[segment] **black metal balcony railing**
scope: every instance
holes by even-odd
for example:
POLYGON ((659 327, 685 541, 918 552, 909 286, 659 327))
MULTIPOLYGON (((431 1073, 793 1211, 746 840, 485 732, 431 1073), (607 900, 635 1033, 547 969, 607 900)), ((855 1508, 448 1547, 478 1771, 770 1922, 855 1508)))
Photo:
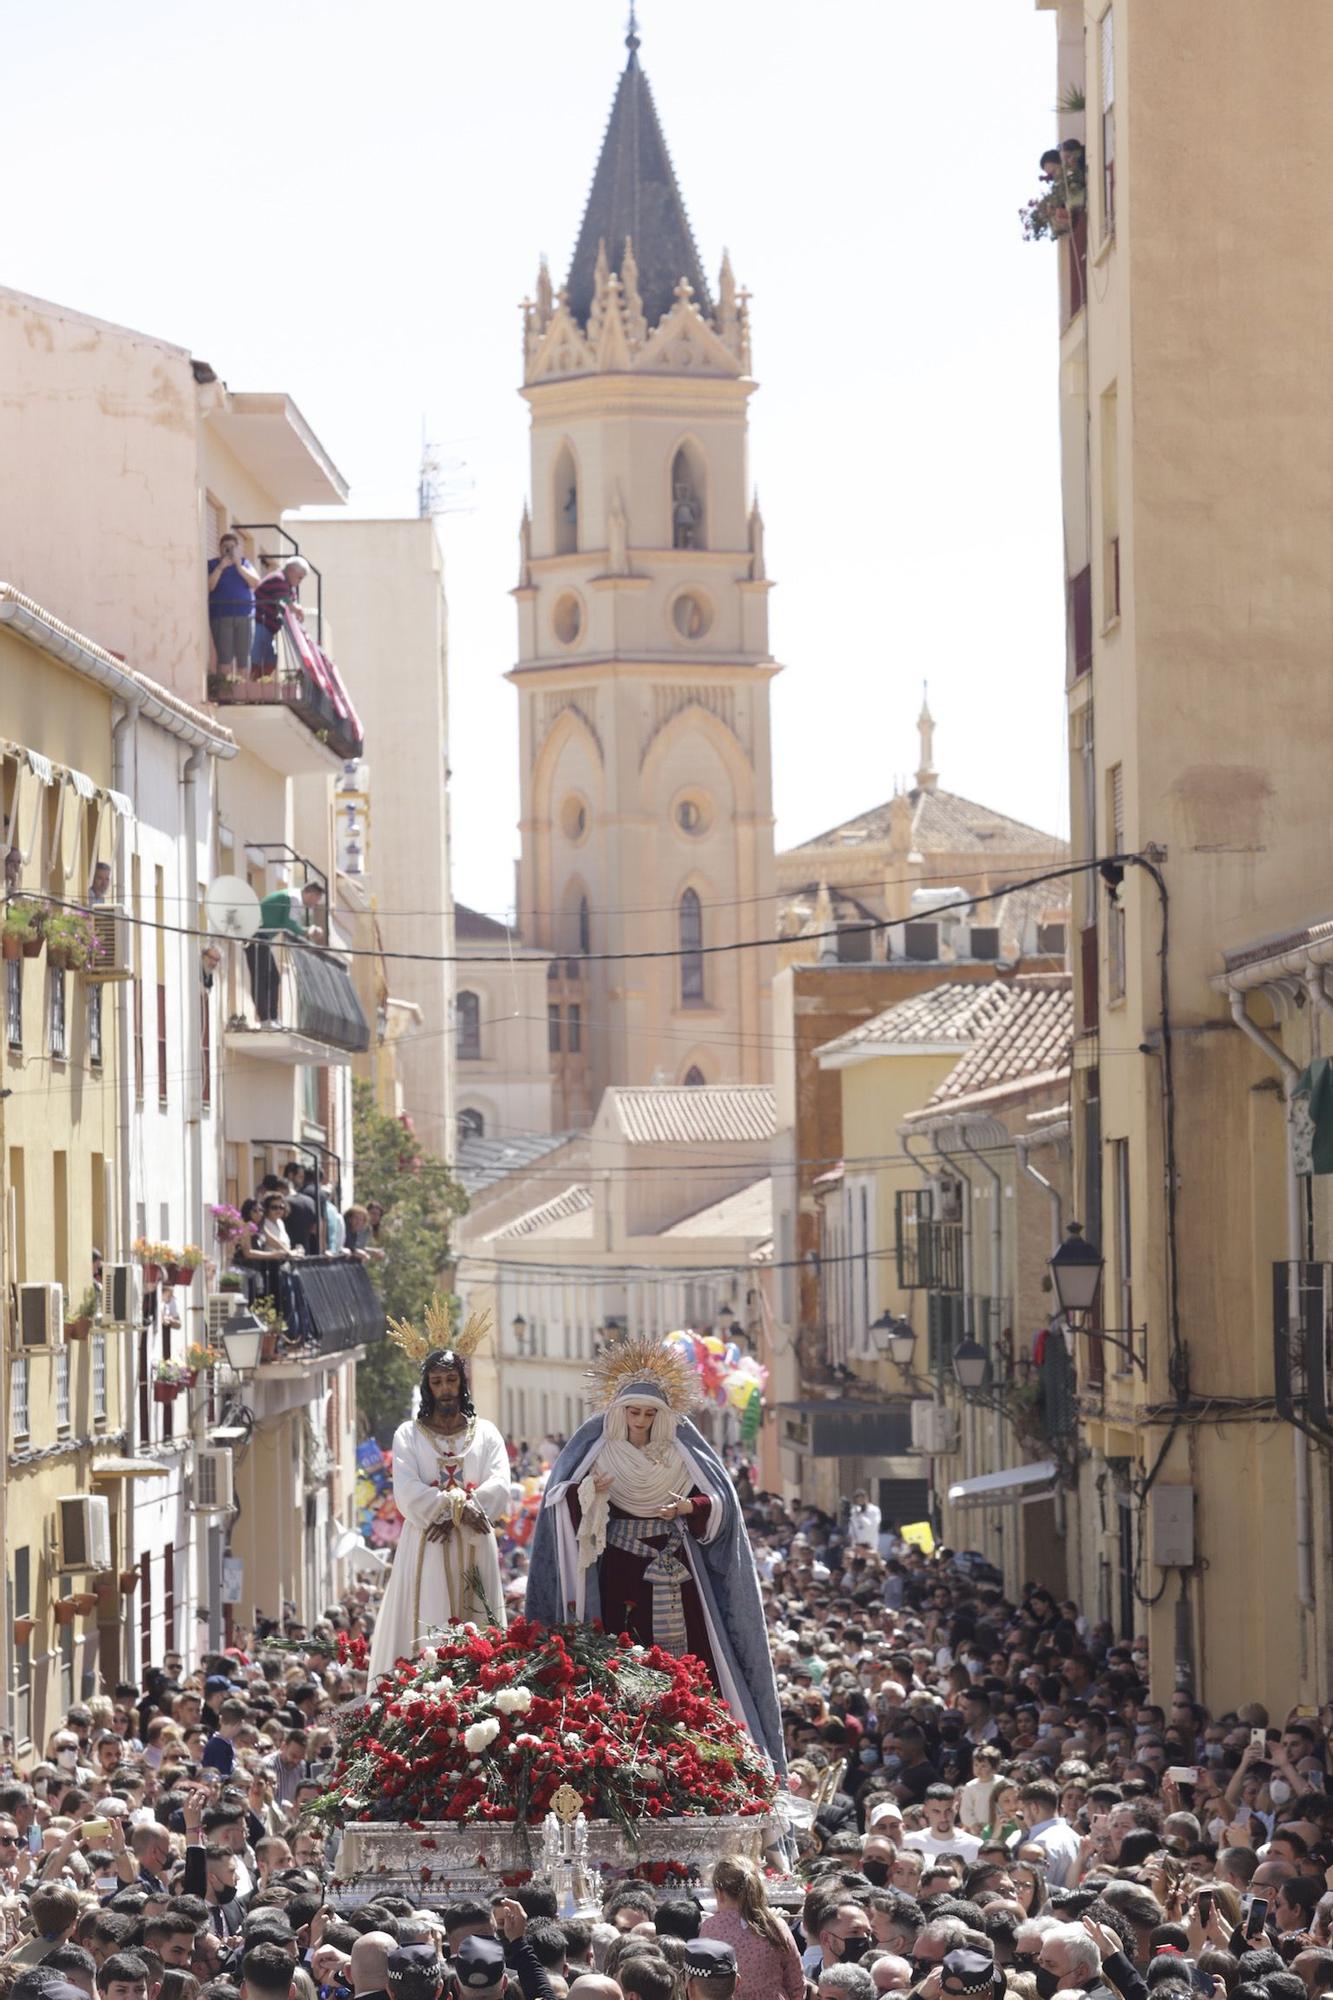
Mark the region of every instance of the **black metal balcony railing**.
POLYGON ((236 1010, 227 1023, 229 1032, 256 1032, 266 1027, 277 1027, 352 1054, 364 1053, 370 1047, 370 1029, 344 960, 324 948, 287 941, 279 937, 252 939, 245 948, 248 977, 238 981, 235 992, 236 1010))
POLYGON ((364 1265, 349 1257, 306 1257, 278 1273, 277 1302, 290 1332, 302 1343, 294 1358, 327 1356, 383 1340, 385 1332, 385 1312, 364 1265))
POLYGON ((1324 1441, 1333 1436, 1333 1411, 1330 1407, 1330 1385, 1333 1374, 1333 1264, 1282 1260, 1273 1264, 1274 1396, 1280 1416, 1324 1441))
POLYGON ((234 678, 219 674, 209 676, 208 698, 221 707, 288 707, 339 757, 351 761, 360 757, 365 746, 362 728, 333 661, 287 607, 281 611, 282 624, 276 636, 278 665, 267 673, 234 678))
POLYGON ((896 1258, 898 1283, 901 1289, 956 1292, 963 1290, 963 1224, 959 1221, 938 1219, 935 1214, 935 1192, 931 1188, 899 1190, 896 1195, 896 1258))

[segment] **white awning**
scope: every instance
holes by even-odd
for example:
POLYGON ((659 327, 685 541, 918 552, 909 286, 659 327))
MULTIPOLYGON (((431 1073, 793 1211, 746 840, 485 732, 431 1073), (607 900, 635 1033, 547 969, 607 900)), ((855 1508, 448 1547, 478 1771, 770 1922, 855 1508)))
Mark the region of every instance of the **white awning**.
POLYGON ((962 1506, 1012 1502, 1023 1504, 1047 1497, 1059 1471, 1057 1462, 1048 1460, 981 1475, 955 1483, 948 1488, 949 1503, 962 1506))

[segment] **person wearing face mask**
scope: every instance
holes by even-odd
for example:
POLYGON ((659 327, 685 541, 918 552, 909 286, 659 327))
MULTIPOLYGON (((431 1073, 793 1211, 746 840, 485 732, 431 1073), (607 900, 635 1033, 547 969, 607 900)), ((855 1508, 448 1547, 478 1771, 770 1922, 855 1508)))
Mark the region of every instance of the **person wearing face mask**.
POLYGON ((868 1913, 858 1901, 843 1901, 827 1909, 818 1933, 819 1960, 814 1970, 815 1977, 831 1967, 846 1962, 856 1963, 873 1941, 873 1932, 868 1913))
POLYGON ((889 1883, 896 1851, 892 1843, 882 1835, 868 1834, 863 1838, 861 1853, 861 1871, 876 1888, 884 1889, 889 1883))
POLYGON ((185 1870, 181 1887, 184 1894, 201 1897, 208 1908, 209 1928, 216 1937, 225 1941, 241 1929, 244 1919, 244 1900, 237 1895, 237 1859, 231 1850, 214 1842, 206 1845, 203 1829, 203 1803, 200 1794, 191 1793, 182 1808, 186 1831, 185 1870))
POLYGON ((1043 1933, 1035 1975, 1039 2000, 1052 2000, 1053 1995, 1062 1990, 1078 1990, 1097 2000, 1116 2000, 1112 1989, 1103 1977, 1101 1952, 1095 1940, 1082 1925, 1057 1923, 1043 1933))

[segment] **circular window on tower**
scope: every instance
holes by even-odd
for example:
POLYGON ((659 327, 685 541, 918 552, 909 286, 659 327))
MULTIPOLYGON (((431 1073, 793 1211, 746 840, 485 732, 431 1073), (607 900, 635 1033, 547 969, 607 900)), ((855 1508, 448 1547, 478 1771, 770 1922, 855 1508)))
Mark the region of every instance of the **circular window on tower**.
POLYGON ((712 805, 707 795, 696 788, 679 794, 672 804, 671 813, 673 823, 678 832, 690 838, 699 838, 708 832, 712 821, 712 805))
POLYGON ((700 640, 708 634, 713 622, 713 610, 708 600, 698 590, 690 589, 679 592, 672 601, 670 611, 672 625, 679 636, 692 641, 700 640))
POLYGON ((571 646, 577 642, 583 630, 584 612, 581 600, 575 592, 566 591, 557 598, 552 613, 552 625, 556 638, 562 645, 571 646))
POLYGON ((560 824, 565 837, 570 844, 579 845, 586 839, 589 823, 589 813, 586 800, 578 794, 571 794, 563 803, 560 813, 560 824))

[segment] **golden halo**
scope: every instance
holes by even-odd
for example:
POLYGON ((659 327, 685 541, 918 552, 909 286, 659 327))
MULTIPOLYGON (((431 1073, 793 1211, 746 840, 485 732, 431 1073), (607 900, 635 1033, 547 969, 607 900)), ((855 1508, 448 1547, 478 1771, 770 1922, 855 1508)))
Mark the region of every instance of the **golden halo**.
POLYGON ((621 1340, 607 1347, 588 1373, 593 1406, 604 1410, 636 1382, 651 1383, 666 1404, 676 1415, 683 1415, 700 1401, 697 1373, 688 1360, 677 1350, 649 1337, 621 1340))
POLYGON ((387 1335, 415 1365, 420 1366, 431 1352, 448 1348, 464 1359, 470 1358, 489 1333, 490 1313, 487 1309, 472 1312, 460 1331, 455 1332, 449 1305, 436 1293, 424 1311, 425 1328, 421 1330, 408 1321, 388 1319, 387 1335))

